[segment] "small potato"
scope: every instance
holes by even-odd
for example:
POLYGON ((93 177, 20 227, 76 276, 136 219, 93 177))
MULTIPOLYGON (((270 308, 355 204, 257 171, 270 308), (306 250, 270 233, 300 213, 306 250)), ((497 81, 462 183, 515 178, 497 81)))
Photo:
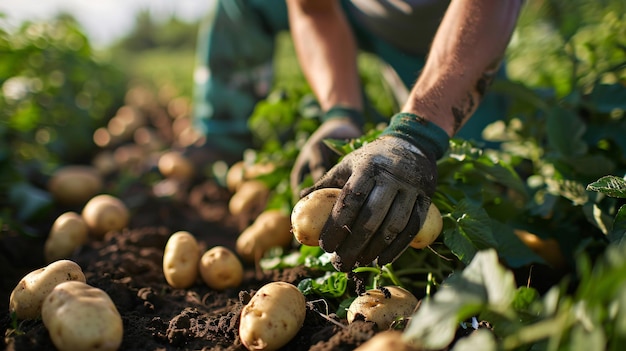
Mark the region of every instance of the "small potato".
POLYGON ((162 175, 167 178, 171 178, 183 181, 193 178, 195 173, 195 169, 191 161, 178 152, 170 151, 165 153, 159 158, 157 166, 162 175))
POLYGON ((43 268, 31 272, 22 278, 12 292, 10 297, 9 312, 15 312, 17 318, 22 319, 36 319, 40 317, 42 305, 43 301, 56 285, 66 281, 79 281, 84 283, 86 280, 84 275, 80 266, 74 262, 69 260, 60 260, 52 263, 43 268))
POLYGON ((274 172, 276 168, 274 164, 270 163, 262 163, 248 164, 243 160, 235 163, 229 168, 226 177, 226 184, 228 189, 233 193, 235 193, 245 181, 249 181, 261 176, 274 172))
POLYGON ((243 278, 243 266, 238 257, 232 251, 225 247, 221 246, 217 246, 210 249, 203 254, 200 260, 199 269, 201 277, 207 286, 216 290, 222 290, 239 286, 243 278))
POLYGON ((123 338, 123 321, 115 305, 105 291, 77 281, 62 283, 56 286, 44 300, 42 308, 42 321, 48 330, 51 340, 59 351, 86 351, 90 350, 109 351, 118 350, 123 338))
POLYGON ((319 237, 324 226, 342 189, 332 188, 324 188, 312 192, 298 201, 293 208, 291 216, 292 227, 292 231, 296 239, 302 244, 310 246, 319 246, 319 237))
POLYGON ((411 247, 418 249, 422 249, 430 245, 437 239, 441 232, 443 227, 443 222, 441 214, 438 208, 432 203, 431 203, 428 210, 423 226, 414 238, 410 244, 411 247))
POLYGON ((164 250, 163 261, 163 270, 165 278, 169 285, 175 288, 187 288, 193 285, 197 279, 198 275, 198 270, 200 258, 200 250, 198 242, 191 233, 184 231, 178 231, 170 236, 164 250))
POLYGON ((262 212, 265 207, 270 191, 266 184, 258 180, 249 180, 242 183, 238 190, 234 193, 229 202, 229 210, 232 215, 237 216, 244 215, 253 218, 262 212))
POLYGON ((87 202, 84 207, 81 214, 89 228, 90 233, 97 238, 103 237, 107 232, 121 230, 127 226, 130 218, 129 211, 125 204, 119 198, 106 194, 102 194, 94 197, 87 202))
POLYGON ((75 212, 70 211, 62 214, 56 219, 52 226, 49 234, 44 245, 44 257, 48 263, 62 259, 68 258, 76 249, 87 241, 89 229, 86 223, 81 215, 75 212))
POLYGON ((370 339, 366 342, 357 347, 354 351, 379 351, 383 350, 404 351, 418 351, 420 350, 409 345, 402 340, 402 332, 395 330, 385 330, 387 331, 380 332, 376 334, 370 339))
POLYGON ((366 321, 374 322, 380 330, 388 329, 394 320, 403 317, 408 317, 412 315, 418 303, 417 298, 407 290, 401 287, 395 286, 389 286, 376 289, 372 289, 357 297, 350 305, 347 314, 348 323, 352 323, 358 314, 364 316, 366 321))
POLYGON ((272 209, 265 211, 258 216, 255 221, 240 234, 236 242, 236 251, 246 262, 258 262, 268 249, 275 247, 286 247, 292 242, 291 225, 290 216, 281 210, 272 209))
POLYGON ((552 267, 556 269, 562 269, 566 267, 566 260, 562 252, 558 241, 552 238, 545 239, 527 231, 519 229, 515 229, 514 232, 517 237, 529 248, 548 263, 552 267))
POLYGON ((98 193, 102 191, 104 182, 100 173, 95 167, 84 165, 70 165, 59 168, 55 171, 48 182, 48 189, 55 200, 64 205, 72 206, 83 204, 98 193))
POLYGON ((242 344, 249 350, 277 350, 289 342, 298 332, 303 325, 306 314, 306 301, 304 295, 294 286, 285 282, 272 282, 261 287, 242 310, 240 319, 239 334, 242 344))

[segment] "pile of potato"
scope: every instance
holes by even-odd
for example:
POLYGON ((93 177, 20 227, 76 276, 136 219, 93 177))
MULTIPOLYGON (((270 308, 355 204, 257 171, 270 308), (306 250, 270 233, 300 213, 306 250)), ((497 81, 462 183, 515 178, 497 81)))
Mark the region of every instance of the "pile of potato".
POLYGON ((192 287, 200 276, 207 286, 215 290, 223 290, 239 286, 243 279, 243 265, 234 252, 224 246, 215 246, 202 253, 199 243, 193 235, 186 231, 179 231, 172 234, 166 244, 163 257, 163 270, 165 278, 170 286, 182 289, 192 287))
POLYGON ((50 335, 51 340, 57 348, 62 351, 102 350, 109 351, 117 350, 121 344, 123 336, 123 323, 116 306, 105 291, 88 285, 80 266, 71 260, 58 260, 44 267, 31 272, 22 278, 11 294, 9 304, 9 311, 19 319, 36 319, 41 318, 50 335))
POLYGON ((114 196, 106 194, 101 194, 92 197, 84 206, 81 213, 70 211, 61 214, 54 222, 44 245, 44 257, 47 262, 51 262, 61 259, 69 258, 76 249, 87 242, 88 238, 101 239, 107 232, 120 230, 127 227, 130 218, 129 211, 125 204, 118 198, 114 196))

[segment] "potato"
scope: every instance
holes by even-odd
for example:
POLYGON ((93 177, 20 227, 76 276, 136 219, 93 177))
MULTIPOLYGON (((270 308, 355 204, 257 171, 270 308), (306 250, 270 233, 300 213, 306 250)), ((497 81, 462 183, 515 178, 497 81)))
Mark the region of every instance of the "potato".
POLYGON ((42 308, 42 321, 48 330, 51 340, 59 351, 85 351, 89 350, 110 351, 117 350, 122 343, 123 333, 123 321, 115 305, 105 291, 77 281, 62 283, 56 286, 44 300, 42 308))
POLYGON ((261 287, 242 310, 240 319, 239 336, 243 345, 249 350, 277 350, 289 342, 298 332, 303 325, 306 314, 306 301, 304 295, 294 286, 285 282, 272 282, 261 287))
POLYGON ((246 262, 257 262, 265 253, 269 249, 275 247, 287 247, 292 241, 293 237, 290 231, 291 227, 290 216, 281 210, 275 209, 271 209, 265 211, 258 216, 255 221, 240 234, 236 242, 236 251, 246 262))
POLYGON ((274 172, 276 168, 273 163, 261 163, 249 164, 242 160, 235 163, 229 168, 226 177, 227 188, 232 192, 236 192, 245 181, 253 180, 258 177, 274 172))
POLYGON ((324 188, 312 192, 299 200, 295 205, 292 211, 291 218, 293 236, 302 244, 310 246, 319 246, 319 237, 324 226, 342 189, 332 188, 324 188))
POLYGON ((388 286, 383 288, 369 290, 355 299, 348 308, 347 315, 348 322, 352 323, 358 314, 364 316, 366 321, 374 322, 380 330, 387 329, 391 326, 392 322, 398 318, 404 317, 408 317, 412 315, 418 303, 417 299, 410 291, 398 286, 388 286))
POLYGON ((262 212, 265 207, 270 191, 266 184, 258 180, 249 180, 242 183, 238 191, 234 193, 229 202, 229 210, 232 215, 237 216, 241 215, 248 216, 252 219, 262 212))
POLYGON ((44 255, 45 259, 48 263, 67 258, 80 246, 87 241, 89 229, 82 216, 76 212, 70 211, 62 214, 56 219, 52 226, 44 245, 44 255))
POLYGON ((441 232, 443 227, 443 222, 441 214, 438 208, 432 203, 431 203, 428 210, 424 223, 422 227, 414 238, 410 244, 411 247, 418 249, 422 249, 430 245, 437 239, 441 232))
POLYGON ((69 260, 58 260, 44 267, 31 272, 23 277, 11 293, 9 307, 9 311, 16 314, 16 317, 20 319, 35 319, 40 317, 42 304, 46 297, 56 285, 66 281, 75 281, 86 282, 85 277, 80 266, 74 262, 69 260))
POLYGON ((227 187, 230 192, 235 193, 244 181, 244 161, 238 161, 231 166, 228 170, 226 176, 226 183, 227 187))
POLYGON ((376 334, 370 339, 366 342, 357 347, 354 351, 379 351, 383 350, 404 351, 418 351, 419 349, 411 346, 402 340, 402 332, 397 330, 386 330, 376 334))
POLYGON ((175 288, 187 288, 193 285, 197 279, 198 275, 198 270, 200 258, 200 248, 196 239, 191 233, 184 231, 178 231, 171 235, 166 244, 163 257, 163 270, 165 278, 169 285, 175 288))
POLYGON ((195 169, 191 161, 178 152, 170 151, 165 153, 159 158, 157 166, 161 174, 165 177, 184 181, 189 180, 194 177, 195 169))
POLYGON ((81 214, 87 225, 91 234, 97 238, 103 237, 107 232, 121 230, 127 226, 130 218, 129 212, 125 204, 119 198, 106 194, 102 194, 94 197, 87 202, 84 207, 81 214))
POLYGON ((524 230, 519 229, 515 229, 514 232, 519 239, 528 247, 539 256, 545 260, 550 266, 556 269, 562 269, 566 267, 566 260, 560 248, 558 241, 552 238, 544 239, 534 234, 524 230))
POLYGON ((216 246, 205 252, 201 257, 199 266, 200 276, 207 286, 216 290, 222 290, 239 286, 243 278, 243 266, 241 262, 234 252, 227 248, 222 246, 216 246))
POLYGON ((103 180, 101 175, 95 167, 83 165, 69 165, 60 168, 55 171, 48 182, 48 189, 55 200, 64 205, 72 206, 83 204, 102 190, 103 186, 103 180))

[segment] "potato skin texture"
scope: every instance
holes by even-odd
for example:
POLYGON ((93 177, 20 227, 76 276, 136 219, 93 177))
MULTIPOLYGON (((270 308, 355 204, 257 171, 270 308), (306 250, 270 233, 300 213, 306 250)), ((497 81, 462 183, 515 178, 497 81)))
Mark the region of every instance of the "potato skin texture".
POLYGON ((200 275, 205 284, 209 287, 215 290, 222 290, 239 286, 243 279, 243 266, 238 257, 228 248, 221 246, 217 246, 210 249, 203 254, 200 260, 199 267, 200 275))
POLYGON ((69 165, 57 169, 52 175, 48 182, 47 186, 54 199, 58 202, 65 205, 82 205, 102 190, 103 186, 103 180, 101 175, 95 167, 83 165, 69 165))
POLYGON ((303 294, 294 286, 285 282, 272 282, 261 287, 242 310, 240 318, 239 334, 242 344, 249 350, 277 350, 289 342, 298 332, 303 325, 306 314, 306 300, 303 294))
POLYGON ((430 245, 437 239, 441 232, 443 227, 443 222, 441 214, 438 208, 431 202, 423 225, 410 244, 410 246, 416 249, 422 249, 430 245))
POLYGON ((69 211, 62 214, 56 219, 52 226, 44 245, 44 256, 47 263, 63 259, 67 259, 76 249, 87 241, 89 232, 89 228, 81 215, 73 211, 69 211))
POLYGON ((190 233, 185 231, 178 231, 171 235, 166 244, 163 257, 163 270, 166 280, 171 287, 183 289, 191 286, 197 281, 200 256, 200 248, 198 243, 194 236, 190 233))
POLYGON ((291 216, 292 227, 292 231, 297 241, 304 245, 313 246, 319 246, 319 239, 322 230, 341 192, 341 189, 333 188, 324 188, 312 192, 299 200, 294 206, 291 216))
POLYGON ((357 297, 350 305, 347 314, 348 323, 352 323, 358 314, 364 316, 366 321, 375 322, 380 330, 388 329, 396 318, 401 317, 408 317, 412 315, 418 303, 417 299, 410 291, 398 286, 388 286, 382 288, 387 290, 390 295, 387 298, 381 289, 372 289, 357 297))
POLYGON ((293 239, 291 232, 291 223, 290 216, 281 210, 275 209, 271 209, 265 211, 258 216, 255 221, 240 234, 236 242, 236 251, 244 261, 252 263, 258 261, 264 254, 269 249, 273 247, 284 247, 290 245, 293 239))
POLYGON ((42 308, 42 320, 49 332, 50 337, 59 351, 85 351, 89 350, 110 351, 117 350, 121 344, 123 336, 123 324, 122 319, 115 305, 108 295, 102 290, 77 281, 63 282, 56 286, 44 300, 42 308))
POLYGON ((69 260, 60 260, 49 264, 45 267, 32 271, 23 277, 11 293, 9 307, 9 312, 15 312, 17 319, 38 319, 41 315, 41 310, 43 302, 47 295, 52 291, 55 286, 66 281, 73 281, 86 282, 85 277, 80 266, 74 262, 69 260))
POLYGON ((84 206, 81 214, 89 228, 90 234, 97 238, 102 238, 107 232, 112 231, 120 230, 124 228, 128 225, 130 218, 129 210, 126 206, 119 198, 106 194, 101 194, 90 199, 84 206))

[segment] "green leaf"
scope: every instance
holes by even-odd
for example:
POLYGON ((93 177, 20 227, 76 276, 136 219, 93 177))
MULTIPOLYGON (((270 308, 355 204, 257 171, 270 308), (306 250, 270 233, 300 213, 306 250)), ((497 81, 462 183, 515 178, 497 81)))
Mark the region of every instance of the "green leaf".
POLYGON ((338 272, 328 272, 323 276, 316 279, 307 278, 302 280, 298 285, 298 289, 305 295, 316 294, 326 298, 339 298, 345 294, 348 282, 347 274, 342 272, 338 272))
POLYGON ((497 351, 497 346, 495 338, 493 332, 485 329, 479 329, 466 337, 462 338, 456 343, 452 349, 452 351, 474 351, 478 350, 485 351, 497 351))
POLYGON ((497 244, 497 250, 500 257, 506 262, 507 266, 514 268, 521 267, 535 263, 545 263, 545 260, 536 254, 515 235, 513 228, 506 224, 495 221, 492 221, 492 228, 497 244))
POLYGON ((610 113, 615 110, 626 110, 626 87, 622 84, 601 84, 594 86, 593 90, 589 96, 591 106, 596 112, 603 113, 610 113))
POLYGON ((439 290, 429 299, 425 299, 418 310, 412 317, 403 334, 403 339, 411 344, 422 346, 427 349, 442 349, 449 345, 454 338, 458 323, 477 314, 486 306, 495 311, 506 311, 515 297, 515 280, 513 274, 505 269, 499 262, 498 256, 495 250, 490 249, 478 252, 470 263, 462 272, 454 274, 444 282, 439 290))
POLYGON ((21 183, 13 184, 9 191, 9 200, 17 209, 17 217, 21 220, 32 220, 44 214, 44 212, 50 209, 53 203, 51 195, 45 191, 35 187, 30 184, 22 181, 21 183))
POLYGON ((612 228, 608 236, 611 243, 621 243, 626 237, 626 205, 622 205, 619 209, 615 217, 612 228))
POLYGON ((622 198, 626 198, 626 180, 618 177, 609 175, 610 176, 605 176, 587 186, 587 190, 591 191, 600 192, 612 197, 622 198))
POLYGON ((485 210, 479 205, 462 199, 450 214, 456 223, 455 227, 451 230, 444 230, 444 242, 459 259, 465 263, 469 263, 478 250, 497 247, 498 244, 491 230, 491 219, 485 210))
POLYGON ((547 120, 547 126, 546 126, 549 145, 562 155, 566 157, 584 155, 587 151, 587 145, 582 139, 583 134, 585 133, 586 127, 584 123, 576 113, 558 106, 554 106, 550 111, 547 120))

